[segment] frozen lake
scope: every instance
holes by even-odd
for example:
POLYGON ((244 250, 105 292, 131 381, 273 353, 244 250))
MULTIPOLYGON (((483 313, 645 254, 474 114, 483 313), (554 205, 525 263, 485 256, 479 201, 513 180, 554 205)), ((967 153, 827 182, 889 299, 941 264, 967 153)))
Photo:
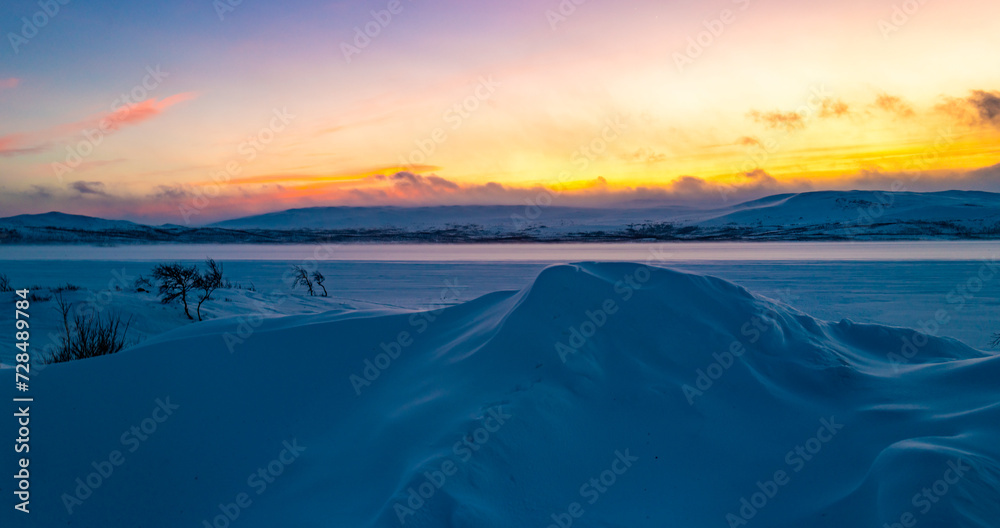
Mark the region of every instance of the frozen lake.
POLYGON ((127 261, 198 260, 210 257, 220 260, 283 260, 444 262, 461 261, 526 261, 549 262, 594 261, 645 261, 651 258, 674 261, 806 261, 829 260, 843 261, 982 260, 1000 253, 1000 241, 904 241, 900 242, 700 242, 644 243, 476 244, 330 244, 326 245, 186 244, 127 245, 108 247, 77 245, 0 246, 0 260, 104 260, 127 261))

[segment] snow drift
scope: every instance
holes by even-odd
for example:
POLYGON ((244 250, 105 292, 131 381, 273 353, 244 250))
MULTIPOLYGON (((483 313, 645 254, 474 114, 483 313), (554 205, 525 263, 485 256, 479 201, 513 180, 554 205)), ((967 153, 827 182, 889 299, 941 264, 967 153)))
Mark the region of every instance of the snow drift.
MULTIPOLYGON (((428 527, 849 526, 1000 526, 1000 359, 951 340, 924 336, 903 328, 822 322, 722 280, 629 263, 588 263, 548 267, 524 292, 499 292, 435 312, 370 311, 271 318, 227 318, 169 332, 116 356, 52 366, 33 379, 30 515, 17 514, 3 526, 157 527, 258 526, 428 527)), ((10 479, 0 489, 10 499, 10 479)))

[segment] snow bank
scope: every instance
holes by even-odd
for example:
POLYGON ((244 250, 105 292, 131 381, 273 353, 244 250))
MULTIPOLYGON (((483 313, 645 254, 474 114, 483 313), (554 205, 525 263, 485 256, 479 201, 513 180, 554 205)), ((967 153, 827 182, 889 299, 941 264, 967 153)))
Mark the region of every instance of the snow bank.
MULTIPOLYGON (((13 526, 177 527, 374 526, 463 527, 812 526, 998 526, 1000 522, 1000 359, 951 340, 919 336, 905 329, 820 321, 722 280, 629 263, 586 263, 548 267, 524 292, 499 292, 431 313, 371 311, 237 320, 231 317, 171 331, 119 355, 49 367, 32 381, 32 514, 15 513, 13 526), (225 343, 226 336, 241 336, 231 353, 225 343)), ((10 479, 0 489, 10 499, 10 479)))

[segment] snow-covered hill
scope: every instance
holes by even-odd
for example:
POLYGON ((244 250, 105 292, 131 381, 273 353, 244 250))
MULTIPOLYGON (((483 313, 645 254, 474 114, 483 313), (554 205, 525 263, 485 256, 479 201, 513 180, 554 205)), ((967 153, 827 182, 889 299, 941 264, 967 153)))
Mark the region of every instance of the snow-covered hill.
POLYGON ((619 229, 632 222, 650 222, 665 218, 673 218, 689 210, 679 207, 666 207, 650 209, 610 209, 570 207, 482 206, 387 207, 322 207, 295 209, 219 222, 211 226, 241 229, 357 229, 387 228, 409 230, 444 229, 453 226, 477 225, 486 229, 507 232, 520 230, 525 227, 543 225, 550 229, 619 229))
POLYGON ((0 243, 120 242, 195 242, 237 243, 395 241, 432 242, 694 240, 1000 239, 1000 193, 961 191, 927 193, 867 191, 824 191, 774 196, 721 208, 669 206, 636 208, 591 208, 547 206, 327 207, 289 210, 229 220, 202 227, 162 226, 158 227, 54 213, 0 219, 0 243))
POLYGON ((834 237, 901 236, 921 237, 977 235, 981 236, 1000 235, 1000 193, 957 191, 929 193, 866 191, 824 191, 774 196, 722 208, 701 209, 682 207, 622 209, 504 206, 461 206, 408 208, 392 207, 322 207, 290 210, 214 223, 215 227, 247 229, 395 229, 409 232, 460 226, 476 226, 498 235, 528 232, 541 237, 616 233, 659 237, 710 238, 776 236, 819 238, 825 235, 834 237))
MULTIPOLYGON (((520 526, 646 527, 679 526, 878 526, 917 522, 919 526, 996 527, 1000 518, 1000 359, 952 340, 927 337, 903 328, 822 322, 722 280, 631 263, 589 263, 549 267, 523 292, 498 292, 435 312, 384 311, 215 320, 163 334, 115 356, 50 366, 32 381, 31 516, 5 514, 4 526, 426 527, 485 528, 520 526)), ((5 456, 3 472, 17 472, 5 456)), ((10 478, 0 488, 10 498, 10 478)))
POLYGON ((786 195, 778 195, 741 204, 728 210, 714 211, 697 220, 697 224, 704 227, 727 225, 750 226, 758 225, 789 228, 793 227, 835 225, 860 227, 878 224, 905 224, 951 222, 974 228, 990 227, 1000 224, 1000 194, 983 192, 953 191, 930 193, 863 191, 826 191, 786 195))
POLYGON ((15 228, 20 227, 92 230, 128 229, 134 229, 142 226, 133 222, 122 220, 108 220, 100 218, 57 212, 50 212, 39 214, 26 214, 3 218, 0 218, 0 227, 15 228))

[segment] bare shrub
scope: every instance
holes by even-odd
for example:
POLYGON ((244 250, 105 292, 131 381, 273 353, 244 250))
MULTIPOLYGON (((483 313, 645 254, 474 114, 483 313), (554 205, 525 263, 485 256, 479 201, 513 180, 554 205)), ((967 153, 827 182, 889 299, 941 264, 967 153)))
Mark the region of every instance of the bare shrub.
POLYGON ((57 295, 57 307, 62 316, 65 335, 60 346, 46 359, 46 363, 58 363, 112 354, 119 352, 128 346, 127 335, 132 318, 123 321, 119 314, 109 313, 104 316, 78 313, 70 323, 69 316, 71 304, 66 302, 61 295, 57 295))

